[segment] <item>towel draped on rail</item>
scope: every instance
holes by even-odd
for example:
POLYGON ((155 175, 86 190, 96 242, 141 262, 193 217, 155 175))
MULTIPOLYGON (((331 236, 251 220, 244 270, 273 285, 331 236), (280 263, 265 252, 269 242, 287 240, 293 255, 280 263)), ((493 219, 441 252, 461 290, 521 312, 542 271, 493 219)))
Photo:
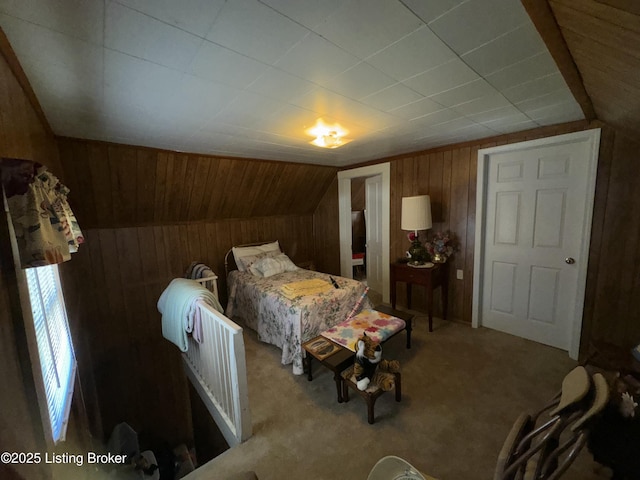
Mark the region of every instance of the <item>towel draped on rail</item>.
POLYGON ((185 274, 185 278, 192 279, 197 279, 210 277, 215 275, 210 267, 203 263, 197 262, 192 262, 188 268, 185 274))
POLYGON ((188 351, 188 343, 187 334, 191 333, 196 341, 203 343, 200 316, 200 312, 196 305, 197 301, 202 301, 222 313, 222 307, 214 294, 194 280, 177 278, 172 280, 163 292, 158 300, 157 307, 162 315, 162 333, 164 337, 174 343, 183 352, 188 351))

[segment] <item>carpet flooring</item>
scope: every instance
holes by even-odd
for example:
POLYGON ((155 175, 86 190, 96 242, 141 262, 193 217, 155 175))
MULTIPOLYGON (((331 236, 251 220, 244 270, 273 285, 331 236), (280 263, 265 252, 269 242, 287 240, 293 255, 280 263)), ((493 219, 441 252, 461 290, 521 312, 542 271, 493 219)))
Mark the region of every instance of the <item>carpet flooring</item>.
MULTIPOLYGON (((338 404, 332 372, 316 364, 313 381, 309 382, 305 376, 293 376, 290 366, 280 365, 280 351, 275 347, 259 342, 254 332, 245 329, 245 343, 253 434, 248 441, 223 453, 188 476, 188 480, 225 480, 240 472, 253 470, 260 480, 301 478, 314 479, 366 479, 370 470, 379 459, 387 455, 402 457, 423 472, 440 480, 491 480, 498 453, 513 422, 522 411, 533 412, 545 404, 560 388, 562 379, 576 364, 565 352, 492 330, 434 319, 434 332, 428 333, 426 315, 415 312, 411 350, 406 350, 404 335, 398 335, 384 345, 383 358, 398 359, 402 366, 402 401, 397 404, 392 393, 384 394, 376 403, 376 422, 372 426, 367 423, 366 406, 362 398, 352 394, 349 403, 338 404)), ((595 463, 585 448, 562 480, 597 480, 610 478, 607 470, 595 463)))

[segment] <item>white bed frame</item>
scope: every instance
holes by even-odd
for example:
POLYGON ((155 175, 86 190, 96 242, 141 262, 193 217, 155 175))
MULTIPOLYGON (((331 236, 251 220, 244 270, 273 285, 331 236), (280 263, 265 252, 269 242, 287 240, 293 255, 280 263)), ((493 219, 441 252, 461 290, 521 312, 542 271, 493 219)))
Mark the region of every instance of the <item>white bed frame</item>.
MULTIPOLYGON (((204 344, 199 344, 189 335, 188 340, 188 351, 183 354, 184 367, 187 375, 212 416, 230 447, 236 446, 249 438, 252 433, 252 427, 249 406, 244 341, 241 327, 207 304, 199 301, 196 305, 201 314, 204 344)), ((217 280, 216 275, 196 280, 204 285, 218 297, 217 280)))

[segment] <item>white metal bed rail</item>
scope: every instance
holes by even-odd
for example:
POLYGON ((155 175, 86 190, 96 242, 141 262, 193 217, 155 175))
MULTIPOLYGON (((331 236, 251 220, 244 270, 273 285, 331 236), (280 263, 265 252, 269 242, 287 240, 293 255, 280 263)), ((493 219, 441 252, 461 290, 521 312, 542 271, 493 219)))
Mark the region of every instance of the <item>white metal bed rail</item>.
POLYGON ((203 336, 203 344, 196 342, 192 336, 188 337, 188 350, 183 356, 186 373, 230 446, 236 446, 249 438, 252 434, 248 395, 245 354, 242 328, 222 314, 199 300, 195 305, 200 311, 203 336))

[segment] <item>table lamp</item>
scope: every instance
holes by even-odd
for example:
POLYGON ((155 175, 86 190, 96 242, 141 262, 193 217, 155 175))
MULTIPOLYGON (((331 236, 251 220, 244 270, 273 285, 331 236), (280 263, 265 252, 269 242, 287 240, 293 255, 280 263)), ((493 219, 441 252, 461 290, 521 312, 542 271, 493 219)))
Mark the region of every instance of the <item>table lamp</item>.
POLYGON ((410 265, 423 265, 425 262, 426 252, 422 244, 419 239, 419 231, 432 228, 432 221, 430 203, 430 197, 427 195, 419 195, 421 196, 402 197, 401 229, 407 231, 413 231, 414 233, 412 244, 409 250, 411 256, 410 265))

